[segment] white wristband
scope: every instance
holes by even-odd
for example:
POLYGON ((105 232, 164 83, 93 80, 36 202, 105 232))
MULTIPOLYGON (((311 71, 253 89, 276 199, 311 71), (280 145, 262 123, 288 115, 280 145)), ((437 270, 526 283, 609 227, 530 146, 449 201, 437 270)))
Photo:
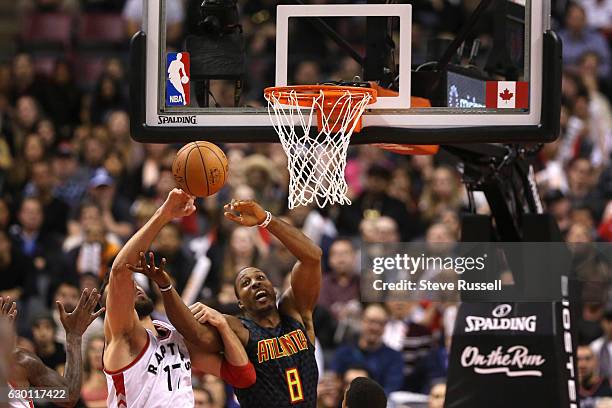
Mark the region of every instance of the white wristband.
POLYGON ((159 289, 161 292, 165 292, 170 291, 173 287, 171 283, 170 285, 167 285, 169 286, 163 288, 159 288, 159 289))
POLYGON ((268 211, 266 211, 266 217, 264 221, 260 224, 257 226, 261 227, 266 228, 271 221, 272 219, 272 214, 268 211))

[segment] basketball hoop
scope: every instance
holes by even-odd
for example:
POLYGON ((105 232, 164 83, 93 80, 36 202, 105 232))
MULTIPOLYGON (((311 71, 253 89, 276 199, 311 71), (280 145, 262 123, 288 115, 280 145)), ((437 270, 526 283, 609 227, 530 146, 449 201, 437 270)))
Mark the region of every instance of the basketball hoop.
POLYGON ((288 168, 290 172, 289 199, 289 209, 301 205, 308 205, 314 201, 321 208, 329 204, 351 204, 346 194, 348 189, 344 175, 346 164, 347 151, 352 133, 361 131, 362 115, 367 105, 375 102, 377 93, 374 89, 367 87, 327 85, 300 85, 298 86, 272 87, 264 89, 264 95, 268 103, 268 113, 288 159, 288 168), (317 132, 311 131, 313 115, 317 116, 317 132))

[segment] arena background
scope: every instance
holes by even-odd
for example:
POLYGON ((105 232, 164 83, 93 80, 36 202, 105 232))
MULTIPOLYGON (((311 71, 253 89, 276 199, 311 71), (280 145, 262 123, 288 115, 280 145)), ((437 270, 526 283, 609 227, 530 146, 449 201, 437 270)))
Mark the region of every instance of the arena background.
MULTIPOLYGON (((65 358, 61 325, 53 304, 56 298, 75 305, 81 288, 96 287, 125 240, 148 219, 174 185, 170 165, 180 145, 141 145, 130 139, 126 72, 129 37, 139 28, 139 0, 22 0, 0 2, 0 295, 18 299, 19 346, 35 351, 46 364, 61 371, 65 358)), ((280 290, 295 260, 278 242, 263 231, 232 226, 222 218, 222 205, 231 198, 254 198, 269 210, 304 230, 324 251, 324 284, 315 314, 320 366, 319 407, 336 407, 349 378, 366 374, 377 380, 387 392, 407 391, 424 396, 401 395, 407 406, 443 406, 443 384, 448 371, 448 343, 457 309, 457 303, 389 302, 384 307, 363 305, 359 299, 359 243, 408 241, 445 242, 460 240, 460 217, 468 202, 458 172, 440 156, 397 156, 369 146, 351 147, 347 170, 352 206, 322 210, 303 207, 286 211, 288 180, 285 156, 279 144, 235 144, 222 146, 230 160, 231 178, 220 194, 198 202, 198 213, 163 229, 152 249, 168 259, 168 267, 186 304, 200 300, 231 314, 237 311, 232 283, 236 270, 252 264, 266 271, 280 290), (356 352, 358 344, 383 344, 370 353, 356 352)), ((546 210, 554 216, 566 242, 612 241, 612 109, 612 82, 610 48, 612 37, 612 1, 581 0, 574 4, 553 0, 553 26, 565 43, 560 139, 543 147, 536 160, 536 179, 546 210)), ((273 75, 274 1, 240 0, 239 4, 251 67, 245 92, 251 104, 263 105, 260 84, 273 75)), ((612 343, 612 307, 604 302, 577 305, 577 342, 592 347, 578 349, 578 380, 587 387, 597 364, 604 384, 612 374, 612 358, 607 350, 612 343)), ((414 0, 413 50, 422 48, 418 34, 454 32, 478 1, 414 0)), ((101 370, 102 321, 96 321, 85 337, 86 370, 82 406, 105 407, 106 380, 101 370)), ((324 63, 326 53, 324 41, 317 49, 304 49, 305 57, 292 73, 296 83, 314 83, 333 72, 351 69, 349 58, 332 66, 324 63)), ((198 407, 235 407, 231 392, 220 380, 193 372, 198 407)), ((168 42, 180 44, 190 5, 180 0, 168 0, 168 42)), ((233 105, 232 86, 218 80, 211 91, 220 106, 233 105)), ((605 400, 597 402, 587 389, 579 389, 584 406, 609 406, 605 400)), ((586 257, 583 261, 597 266, 608 279, 610 270, 600 259, 586 257)), ((480 35, 485 45, 491 27, 480 27, 480 35)), ((478 200, 478 213, 489 213, 485 200, 478 200)), ((158 300, 155 317, 164 320, 163 305, 158 300)), ((606 386, 598 397, 612 397, 612 387, 606 386)))

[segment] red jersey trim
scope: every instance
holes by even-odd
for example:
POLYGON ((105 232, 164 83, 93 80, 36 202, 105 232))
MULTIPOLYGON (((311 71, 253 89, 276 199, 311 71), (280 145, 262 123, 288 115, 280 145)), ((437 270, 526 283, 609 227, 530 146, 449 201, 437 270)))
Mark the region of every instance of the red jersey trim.
POLYGON ((149 333, 150 332, 146 331, 147 336, 147 340, 145 345, 138 355, 136 357, 131 363, 120 369, 111 371, 110 370, 106 370, 106 368, 103 368, 103 371, 107 374, 113 376, 117 374, 121 373, 127 370, 136 364, 142 357, 145 353, 148 347, 149 347, 150 341, 149 333))
POLYGON ((123 406, 127 408, 127 398, 125 389, 125 385, 123 373, 119 373, 112 376, 113 383, 115 388, 115 391, 117 399, 117 406, 118 408, 123 406))

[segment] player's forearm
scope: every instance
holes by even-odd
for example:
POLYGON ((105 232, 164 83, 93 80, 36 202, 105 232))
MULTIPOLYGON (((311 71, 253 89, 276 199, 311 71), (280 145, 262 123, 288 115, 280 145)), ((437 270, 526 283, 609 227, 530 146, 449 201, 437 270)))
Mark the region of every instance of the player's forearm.
POLYGON ((127 264, 137 264, 141 252, 145 252, 149 247, 159 232, 170 220, 162 214, 161 210, 159 208, 145 225, 133 235, 123 247, 115 259, 111 271, 116 273, 119 271, 126 271, 130 273, 125 266, 127 264))
POLYGON ((81 346, 82 342, 82 336, 67 334, 66 337, 66 361, 64 375, 68 388, 68 398, 69 400, 65 406, 74 406, 78 401, 80 394, 82 379, 82 371, 83 371, 81 346))
POLYGON ((226 324, 216 327, 222 339, 224 350, 224 356, 228 363, 234 366, 243 366, 247 364, 249 360, 245 350, 240 340, 231 328, 227 322, 226 324))
POLYGON ((217 352, 221 351, 221 340, 217 330, 207 325, 203 325, 199 323, 174 289, 162 293, 162 297, 166 313, 171 323, 181 334, 186 339, 190 342, 201 347, 203 351, 210 352, 217 352))
POLYGON ((322 255, 322 251, 317 245, 298 229, 292 226, 276 217, 273 217, 268 225, 267 229, 280 240, 285 247, 301 262, 306 264, 313 263, 319 263, 322 255))

